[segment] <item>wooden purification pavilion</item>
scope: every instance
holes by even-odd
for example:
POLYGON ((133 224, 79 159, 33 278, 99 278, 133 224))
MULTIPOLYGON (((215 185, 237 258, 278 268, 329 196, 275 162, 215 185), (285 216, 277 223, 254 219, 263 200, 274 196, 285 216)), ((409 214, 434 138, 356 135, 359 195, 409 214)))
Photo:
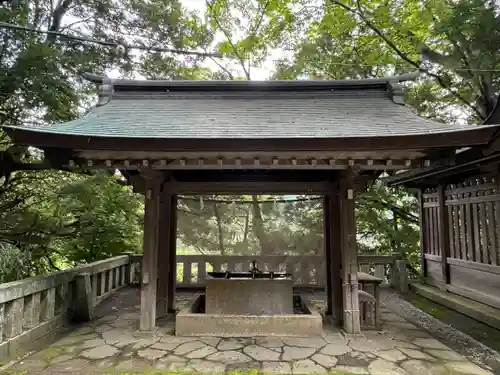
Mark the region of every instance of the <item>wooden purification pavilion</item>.
POLYGON ((154 329, 156 317, 173 311, 175 283, 176 194, 317 194, 325 196, 325 243, 328 311, 350 333, 360 332, 358 293, 355 208, 355 195, 383 171, 454 164, 456 148, 488 144, 497 127, 485 126, 446 125, 420 118, 404 105, 401 82, 414 77, 408 76, 363 80, 329 81, 159 81, 110 80, 102 77, 89 76, 101 89, 98 105, 80 119, 44 127, 4 127, 16 144, 38 147, 55 168, 71 168, 120 170, 133 185, 145 194, 144 251, 142 279, 140 329, 146 331, 154 329))

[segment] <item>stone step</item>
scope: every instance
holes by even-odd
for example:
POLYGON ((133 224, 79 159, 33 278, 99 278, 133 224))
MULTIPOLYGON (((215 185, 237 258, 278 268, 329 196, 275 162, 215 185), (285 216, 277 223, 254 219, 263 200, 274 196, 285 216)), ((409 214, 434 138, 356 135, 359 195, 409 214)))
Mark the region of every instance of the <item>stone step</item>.
POLYGON ((474 319, 498 329, 500 329, 500 310, 473 300, 448 292, 440 290, 436 287, 431 286, 418 283, 413 283, 410 287, 415 293, 447 307, 457 311, 474 319))

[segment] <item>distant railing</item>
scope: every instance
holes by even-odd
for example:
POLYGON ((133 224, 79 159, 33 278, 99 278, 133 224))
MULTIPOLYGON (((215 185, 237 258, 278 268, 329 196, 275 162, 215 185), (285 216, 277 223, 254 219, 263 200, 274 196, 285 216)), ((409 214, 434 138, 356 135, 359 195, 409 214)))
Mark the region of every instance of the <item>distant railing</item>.
POLYGON ((90 318, 92 309, 101 301, 122 287, 134 280, 137 261, 142 259, 129 255, 123 255, 62 271, 3 284, 0 284, 0 358, 6 358, 20 354, 42 337, 46 340, 51 340, 46 336, 55 336, 60 328, 73 320, 85 320, 90 318))
MULTIPOLYGON (((205 255, 177 255, 177 286, 186 288, 204 286, 207 272, 214 271, 246 271, 251 267, 251 262, 255 260, 257 268, 262 271, 274 271, 291 273, 295 284, 300 287, 310 287, 323 288, 325 284, 326 261, 324 256, 241 256, 205 255)), ((395 261, 401 258, 398 252, 391 255, 358 255, 358 262, 362 271, 381 278, 386 282, 391 283, 396 276, 395 261)))

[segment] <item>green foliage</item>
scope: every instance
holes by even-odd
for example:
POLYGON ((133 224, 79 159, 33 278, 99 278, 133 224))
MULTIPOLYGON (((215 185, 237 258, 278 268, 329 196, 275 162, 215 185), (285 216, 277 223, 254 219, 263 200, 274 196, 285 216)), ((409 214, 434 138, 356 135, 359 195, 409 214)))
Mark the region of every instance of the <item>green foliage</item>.
POLYGON ((419 260, 419 221, 417 200, 404 189, 400 188, 389 188, 381 183, 377 182, 358 197, 356 202, 357 214, 358 248, 361 253, 369 253, 387 254, 391 252, 401 252, 414 268, 418 268, 419 260))
MULTIPOLYGON (((419 70, 425 73, 424 78, 407 87, 406 100, 419 114, 445 122, 462 121, 476 123, 486 119, 495 106, 499 88, 500 13, 497 2, 480 0, 435 1, 349 0, 312 3, 304 0, 213 0, 206 2, 204 9, 187 10, 179 0, 57 1, 10 1, 0 9, 0 22, 4 22, 101 40, 140 45, 144 48, 165 47, 205 50, 216 48, 226 56, 223 60, 158 53, 123 52, 94 43, 74 41, 52 35, 0 28, 0 124, 45 124, 73 119, 95 100, 95 88, 80 79, 82 72, 104 73, 113 70, 128 78, 138 74, 148 78, 179 79, 253 79, 258 69, 266 68, 274 79, 340 79, 376 77, 419 70)), ((0 282, 99 259, 129 250, 140 251, 142 238, 142 199, 110 174, 73 174, 52 170, 59 167, 47 162, 39 151, 25 148, 13 149, 8 138, 0 130, 0 252, 0 282)), ((224 197, 230 201, 244 199, 246 204, 210 203, 210 196, 202 207, 198 199, 179 201, 178 237, 181 250, 215 254, 319 254, 324 245, 321 201, 257 204, 254 200, 274 197, 224 197)), ((377 182, 356 200, 360 251, 383 254, 401 250, 413 266, 418 264, 418 227, 416 200, 404 190, 388 188, 377 182)))
POLYGON ((336 79, 377 77, 419 70, 425 73, 424 78, 407 91, 408 103, 412 105, 422 114, 439 120, 451 122, 457 120, 457 111, 461 120, 475 123, 486 119, 494 108, 499 88, 498 73, 500 69, 498 54, 500 48, 499 7, 497 2, 480 0, 450 2, 442 0, 424 1, 333 0, 322 6, 300 6, 300 1, 291 1, 297 5, 296 13, 308 21, 303 32, 307 37, 293 39, 293 58, 285 57, 278 62, 275 77, 282 79, 291 79, 301 76, 336 79))
MULTIPOLYGON (((107 257, 128 250, 137 251, 141 248, 142 234, 141 214, 142 199, 134 195, 129 188, 120 186, 112 176, 85 174, 78 175, 55 171, 59 166, 45 159, 40 151, 17 146, 13 148, 7 136, 0 130, 0 240, 5 256, 5 267, 0 267, 0 279, 6 281, 70 266, 77 262, 86 262, 107 257), (17 258, 19 263, 8 263, 17 258), (9 264, 14 267, 11 273, 9 264)), ((0 27, 0 124, 27 125, 43 125, 55 122, 67 121, 82 115, 84 110, 95 100, 95 87, 81 80, 81 74, 87 72, 103 74, 113 69, 124 75, 140 71, 149 77, 200 79, 208 78, 212 74, 198 64, 204 59, 177 59, 163 53, 149 54, 138 54, 133 51, 122 51, 98 43, 77 41, 53 34, 35 33, 16 29, 0 27)), ((0 21, 28 28, 68 34, 95 40, 148 47, 171 47, 179 49, 205 47, 210 43, 199 16, 186 11, 178 0, 145 2, 133 0, 105 1, 41 0, 8 2, 0 7, 0 21)))
POLYGON ((4 283, 10 281, 22 279, 31 276, 27 272, 32 266, 33 261, 30 256, 30 253, 24 252, 19 248, 7 243, 0 242, 0 283, 4 283))
MULTIPOLYGON (((142 206, 141 199, 131 192, 131 188, 117 184, 114 178, 101 174, 90 177, 81 176, 64 172, 40 171, 38 172, 17 172, 0 193, 0 241, 7 245, 5 262, 9 265, 10 254, 17 254, 19 263, 15 272, 28 276, 74 265, 75 263, 86 262, 106 258, 127 251, 137 251, 141 248, 142 206)), ((0 266, 0 277, 11 282, 13 275, 0 266)))
POLYGON ((292 201, 295 197, 287 197, 288 202, 277 201, 284 197, 262 196, 205 196, 201 200, 193 197, 179 200, 178 235, 182 245, 196 252, 207 254, 240 255, 318 255, 322 254, 323 242, 322 200, 314 198, 308 202, 305 197, 298 197, 299 201, 292 201))
POLYGON ((59 193, 60 199, 55 203, 58 217, 64 218, 64 225, 74 228, 71 236, 61 244, 61 250, 70 261, 80 262, 84 261, 89 262, 115 256, 126 251, 139 252, 142 242, 142 232, 143 208, 140 198, 134 195, 130 187, 125 187, 117 184, 113 179, 103 175, 98 175, 93 177, 80 180, 63 188, 59 193))

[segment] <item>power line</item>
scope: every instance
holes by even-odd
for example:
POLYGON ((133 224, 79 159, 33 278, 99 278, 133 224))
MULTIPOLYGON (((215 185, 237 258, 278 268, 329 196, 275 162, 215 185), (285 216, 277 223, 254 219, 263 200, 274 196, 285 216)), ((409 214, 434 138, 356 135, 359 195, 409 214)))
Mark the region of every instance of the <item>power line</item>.
POLYGON ((204 57, 214 57, 221 58, 224 56, 220 53, 208 53, 167 48, 155 47, 150 47, 142 45, 135 45, 123 44, 115 42, 99 40, 85 37, 81 37, 59 32, 46 30, 42 30, 14 24, 2 22, 0 22, 0 28, 17 30, 48 35, 52 35, 66 39, 73 40, 101 45, 101 46, 112 47, 123 50, 123 52, 132 49, 154 52, 163 52, 184 55, 188 55, 204 57))
MULTIPOLYGON (((143 45, 137 45, 123 44, 115 42, 99 40, 85 37, 81 37, 59 32, 53 31, 36 29, 24 26, 12 24, 10 23, 0 22, 0 28, 19 30, 23 31, 56 36, 67 39, 91 43, 109 47, 113 47, 119 49, 123 49, 123 52, 132 49, 154 52, 162 52, 183 55, 189 55, 203 57, 223 58, 225 56, 221 53, 215 52, 203 52, 182 50, 169 48, 155 47, 150 47, 143 45)), ((380 65, 372 64, 362 64, 335 62, 324 62, 328 65, 351 67, 365 67, 380 68, 380 65)), ((500 72, 500 69, 463 68, 455 68, 454 71, 485 72, 500 72)), ((396 66, 406 65, 409 63, 403 62, 394 62, 389 65, 396 66)), ((272 62, 281 62, 283 59, 273 59, 272 62)), ((289 49, 284 49, 284 51, 289 52, 294 51, 289 49)))
POLYGON ((224 199, 211 199, 203 197, 204 196, 196 197, 178 196, 178 200, 201 201, 208 203, 235 204, 243 204, 241 205, 256 203, 273 203, 271 204, 278 203, 287 203, 304 202, 308 202, 319 201, 323 199, 322 197, 297 198, 293 199, 272 199, 254 201, 250 200, 242 200, 234 199, 236 200, 224 199))

